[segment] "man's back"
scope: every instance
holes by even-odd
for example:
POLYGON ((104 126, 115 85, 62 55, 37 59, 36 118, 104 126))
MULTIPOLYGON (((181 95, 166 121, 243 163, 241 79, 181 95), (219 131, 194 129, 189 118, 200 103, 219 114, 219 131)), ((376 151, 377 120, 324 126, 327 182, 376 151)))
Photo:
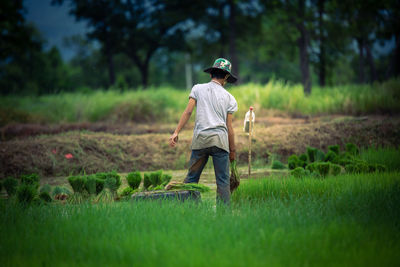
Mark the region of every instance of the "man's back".
POLYGON ((196 113, 196 119, 192 144, 192 149, 201 149, 209 147, 216 146, 229 152, 228 132, 226 124, 227 113, 234 113, 237 109, 237 103, 234 97, 219 84, 216 82, 212 81, 208 83, 195 85, 192 89, 189 97, 195 99, 197 108, 196 113))

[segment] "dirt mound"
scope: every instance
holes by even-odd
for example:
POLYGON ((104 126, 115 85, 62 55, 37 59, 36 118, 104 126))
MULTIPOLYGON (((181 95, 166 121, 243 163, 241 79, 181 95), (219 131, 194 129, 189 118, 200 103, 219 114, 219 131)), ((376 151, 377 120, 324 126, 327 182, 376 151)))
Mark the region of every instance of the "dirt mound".
MULTIPOLYGON (((81 132, 77 131, 52 135, 10 140, 0 143, 0 176, 17 175, 24 173, 36 172, 44 176, 61 176, 78 173, 90 173, 115 170, 122 172, 136 170, 147 171, 159 169, 181 169, 185 168, 190 156, 190 146, 192 135, 192 129, 188 126, 180 135, 179 145, 171 150, 168 145, 169 133, 124 135, 94 132, 81 132)), ((382 146, 400 146, 400 117, 365 117, 361 118, 345 117, 328 117, 330 118, 309 119, 302 122, 290 124, 286 118, 281 125, 278 118, 262 118, 256 125, 253 141, 253 158, 267 163, 269 156, 274 153, 280 155, 284 161, 291 153, 303 153, 308 145, 326 150, 329 145, 338 144, 343 145, 349 141, 361 146, 377 145, 382 146)), ((242 132, 242 124, 239 120, 234 123, 236 134, 238 164, 246 164, 248 152, 247 147, 248 136, 242 132)), ((158 127, 149 125, 149 129, 158 127)))
POLYGON ((5 141, 18 138, 19 139, 39 135, 53 135, 71 131, 80 131, 103 132, 123 135, 138 134, 161 133, 170 133, 174 131, 174 125, 164 124, 118 124, 96 123, 77 123, 54 125, 26 124, 22 124, 9 124, 1 128, 0 131, 1 140, 5 141))

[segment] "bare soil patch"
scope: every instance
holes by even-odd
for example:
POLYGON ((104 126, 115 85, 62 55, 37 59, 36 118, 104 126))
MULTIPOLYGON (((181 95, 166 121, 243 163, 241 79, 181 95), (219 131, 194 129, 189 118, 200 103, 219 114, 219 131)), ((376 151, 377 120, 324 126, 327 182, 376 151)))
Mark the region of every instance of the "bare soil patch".
MULTIPOLYGON (((190 147, 193 125, 188 125, 180 135, 179 145, 175 148, 170 148, 167 142, 174 125, 144 125, 139 126, 131 125, 126 127, 132 129, 130 133, 121 133, 118 129, 125 129, 124 126, 107 126, 105 131, 82 131, 77 130, 45 135, 20 137, 0 142, 0 177, 35 172, 40 174, 44 177, 64 176, 79 173, 90 173, 115 170, 119 172, 128 172, 133 170, 148 171, 159 169, 185 169, 190 156, 190 147), (149 129, 156 131, 152 133, 146 133, 149 129), (68 159, 67 154, 72 154, 68 159)), ((400 146, 400 117, 376 116, 356 117, 330 116, 314 118, 299 118, 293 119, 287 118, 267 117, 257 118, 253 143, 253 158, 260 160, 266 164, 271 154, 279 154, 283 161, 293 153, 303 153, 308 145, 326 150, 327 146, 337 144, 343 145, 348 142, 352 142, 360 146, 400 146)), ((242 122, 238 120, 234 124, 237 146, 237 156, 239 164, 246 164, 248 152, 248 136, 242 132, 242 122)), ((64 126, 60 125, 59 130, 64 126)))
POLYGON ((111 133, 121 135, 143 134, 156 133, 171 133, 174 129, 175 125, 167 124, 156 124, 134 123, 119 124, 99 123, 72 123, 56 125, 28 124, 14 123, 0 128, 0 133, 1 141, 5 141, 15 139, 20 139, 40 135, 53 135, 73 131, 85 131, 96 132, 111 133))

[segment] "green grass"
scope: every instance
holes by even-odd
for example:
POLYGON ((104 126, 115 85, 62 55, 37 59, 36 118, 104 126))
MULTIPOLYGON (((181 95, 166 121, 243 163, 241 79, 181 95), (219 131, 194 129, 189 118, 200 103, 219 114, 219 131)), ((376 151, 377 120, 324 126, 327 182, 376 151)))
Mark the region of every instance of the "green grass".
POLYGON ((87 266, 108 265, 139 266, 320 266, 342 265, 351 266, 397 266, 400 261, 400 216, 398 207, 400 203, 400 172, 391 173, 360 175, 344 175, 333 178, 319 179, 269 178, 244 182, 233 196, 234 201, 231 209, 214 209, 212 201, 205 201, 197 205, 193 203, 159 202, 123 202, 110 205, 53 205, 25 208, 17 207, 3 201, 0 205, 0 255, 4 266, 70 265, 87 266))
MULTIPOLYGON (((67 122, 124 121, 130 120, 151 122, 156 121, 168 122, 177 121, 187 103, 189 92, 165 87, 145 90, 119 92, 115 90, 103 91, 95 91, 91 93, 64 93, 34 97, 8 96, 0 97, 0 125, 15 121, 26 122, 44 122, 53 123, 67 122)), ((385 112, 400 112, 400 80, 393 80, 381 84, 377 83, 372 85, 353 85, 322 88, 314 86, 310 96, 304 95, 302 86, 286 84, 280 81, 272 81, 265 85, 251 84, 236 86, 230 86, 228 89, 238 101, 239 111, 236 116, 241 118, 250 106, 254 106, 256 110, 265 109, 274 109, 281 110, 290 114, 316 115, 321 114, 363 114, 385 112)))
POLYGON ((400 171, 400 147, 398 148, 392 147, 379 147, 375 148, 373 147, 369 147, 367 148, 361 149, 359 157, 363 160, 364 160, 370 164, 381 164, 386 166, 388 171, 400 171))

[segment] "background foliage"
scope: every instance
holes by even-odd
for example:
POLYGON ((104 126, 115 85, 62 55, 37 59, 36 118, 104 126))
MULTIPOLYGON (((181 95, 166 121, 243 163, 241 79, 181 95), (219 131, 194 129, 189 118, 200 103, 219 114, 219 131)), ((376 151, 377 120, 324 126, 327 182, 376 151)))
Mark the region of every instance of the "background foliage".
POLYGON ((112 88, 120 90, 165 86, 184 88, 209 79, 201 70, 209 66, 216 57, 227 57, 233 62, 233 72, 239 76, 239 83, 251 82, 263 84, 275 79, 293 83, 302 83, 307 95, 312 85, 326 86, 383 81, 398 76, 400 72, 400 28, 398 20, 400 7, 396 0, 371 1, 301 0, 297 1, 221 0, 191 1, 191 5, 183 5, 177 0, 125 1, 52 0, 53 5, 68 5, 71 15, 78 20, 88 23, 90 30, 87 36, 70 36, 65 41, 65 45, 76 49, 75 57, 64 62, 57 47, 46 47, 46 42, 35 27, 25 21, 23 0, 13 1, 2 1, 0 11, 4 18, 1 23, 0 86, 2 95, 11 94, 39 95, 72 91, 87 91, 112 88))

